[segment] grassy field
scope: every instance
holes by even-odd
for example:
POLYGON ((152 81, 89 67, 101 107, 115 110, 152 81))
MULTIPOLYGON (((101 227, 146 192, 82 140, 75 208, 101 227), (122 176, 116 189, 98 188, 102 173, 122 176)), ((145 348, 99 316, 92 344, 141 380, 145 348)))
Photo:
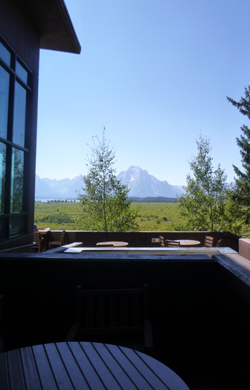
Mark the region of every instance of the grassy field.
MULTIPOLYGON (((175 227, 181 224, 181 218, 178 213, 178 208, 177 203, 132 203, 132 208, 138 210, 139 218, 136 220, 139 226, 139 230, 144 231, 168 231, 175 230, 175 227)), ((38 227, 49 227, 53 230, 73 230, 72 221, 73 215, 78 213, 79 207, 79 203, 64 202, 52 203, 35 202, 35 222, 38 227)))

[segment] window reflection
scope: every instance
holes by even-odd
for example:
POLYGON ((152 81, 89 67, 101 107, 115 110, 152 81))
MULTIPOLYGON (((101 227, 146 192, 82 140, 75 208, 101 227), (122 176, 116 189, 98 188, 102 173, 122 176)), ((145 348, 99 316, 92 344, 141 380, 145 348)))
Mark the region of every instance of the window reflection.
POLYGON ((28 73, 21 64, 17 61, 16 64, 16 73, 27 85, 28 79, 28 73))
POLYGON ((0 240, 6 238, 7 236, 8 226, 7 228, 8 224, 8 219, 6 218, 2 218, 4 219, 0 219, 0 240))
POLYGON ((0 213, 3 214, 4 214, 5 210, 5 189, 6 171, 6 145, 0 143, 0 213))
POLYGON ((10 227, 9 225, 10 231, 10 235, 11 237, 25 232, 25 218, 24 216, 22 217, 19 216, 17 217, 10 218, 10 227))
POLYGON ((0 137, 7 139, 8 116, 9 94, 9 88, 10 76, 0 65, 0 137))
POLYGON ((0 43, 0 58, 9 66, 10 66, 11 58, 11 54, 1 42, 0 43))
POLYGON ((14 114, 13 135, 13 142, 21 146, 24 146, 25 131, 26 111, 26 95, 27 93, 25 89, 17 82, 15 82, 15 86, 14 107, 14 114))
POLYGON ((11 212, 15 213, 16 212, 21 212, 23 208, 23 184, 24 162, 24 152, 18 149, 14 148, 13 147, 12 160, 12 164, 11 187, 11 212))

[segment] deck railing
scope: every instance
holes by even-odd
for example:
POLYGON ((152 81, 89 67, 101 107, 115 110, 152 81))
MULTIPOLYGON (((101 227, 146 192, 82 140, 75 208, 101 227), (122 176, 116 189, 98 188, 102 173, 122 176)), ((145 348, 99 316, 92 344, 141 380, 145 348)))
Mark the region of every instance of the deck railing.
MULTIPOLYGON (((67 243, 78 242, 82 242, 84 247, 95 247, 97 242, 108 241, 124 241, 128 242, 130 247, 159 247, 160 243, 151 242, 153 238, 159 238, 160 235, 167 239, 173 240, 178 239, 188 239, 197 240, 201 242, 200 246, 204 246, 205 236, 208 235, 214 237, 214 247, 221 238, 223 241, 223 246, 232 248, 238 252, 238 241, 239 237, 229 232, 221 231, 223 232, 193 231, 154 231, 118 232, 108 232, 98 231, 94 232, 90 231, 66 231, 66 237, 67 243)), ((60 238, 61 231, 52 230, 49 235, 47 240, 58 241, 60 238)))
POLYGON ((32 254, 0 254, 0 292, 3 296, 3 323, 2 330, 6 349, 11 349, 31 345, 64 340, 69 329, 75 318, 76 285, 80 284, 87 289, 104 288, 122 288, 142 286, 144 282, 149 284, 149 305, 154 341, 153 356, 167 364, 189 384, 196 383, 210 384, 219 388, 233 388, 248 389, 250 382, 249 378, 250 316, 250 273, 223 255, 215 255, 211 258, 205 255, 153 255, 85 254, 53 253, 49 251, 40 255, 32 254))

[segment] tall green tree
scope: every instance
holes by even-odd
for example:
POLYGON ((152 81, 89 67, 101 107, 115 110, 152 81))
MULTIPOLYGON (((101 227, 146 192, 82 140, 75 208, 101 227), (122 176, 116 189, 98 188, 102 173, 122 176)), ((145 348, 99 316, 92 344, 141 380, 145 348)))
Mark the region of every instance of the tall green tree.
POLYGON ((84 178, 84 194, 79 194, 81 211, 75 216, 73 220, 75 228, 86 230, 113 231, 120 231, 137 230, 138 226, 135 221, 138 215, 136 210, 131 210, 131 200, 128 200, 128 195, 129 189, 116 178, 114 166, 115 160, 115 153, 113 148, 111 148, 105 136, 105 127, 101 141, 97 136, 93 138, 93 147, 91 147, 91 157, 88 156, 88 173, 84 178))
POLYGON ((194 175, 187 175, 187 184, 184 195, 178 199, 180 214, 185 219, 187 228, 191 230, 221 230, 225 221, 225 203, 227 195, 226 184, 226 175, 219 165, 215 171, 212 164, 212 158, 210 155, 210 144, 208 139, 203 138, 201 134, 199 140, 197 141, 198 155, 190 161, 190 168, 193 174, 194 175))
MULTIPOLYGON (((242 167, 244 169, 240 169, 234 165, 233 166, 236 175, 235 180, 235 199, 242 205, 250 207, 250 130, 248 126, 244 125, 241 128, 242 133, 239 138, 236 138, 237 145, 239 146, 241 155, 242 167)), ((245 88, 245 97, 241 97, 240 101, 238 102, 228 97, 227 96, 228 101, 232 103, 239 111, 249 119, 250 119, 250 86, 247 87, 249 88, 245 88)), ((250 212, 248 212, 248 220, 249 222, 250 212)))
MULTIPOLYGON (((242 165, 241 169, 233 165, 234 171, 236 175, 235 179, 235 183, 230 194, 232 207, 234 208, 234 215, 238 228, 240 225, 242 232, 248 229, 248 225, 250 222, 250 129, 247 125, 242 125, 241 128, 241 136, 236 138, 237 145, 239 146, 240 150, 242 165)), ((235 101, 234 99, 227 97, 228 101, 234 106, 245 116, 250 120, 250 85, 246 89, 245 87, 244 96, 239 101, 235 101)))

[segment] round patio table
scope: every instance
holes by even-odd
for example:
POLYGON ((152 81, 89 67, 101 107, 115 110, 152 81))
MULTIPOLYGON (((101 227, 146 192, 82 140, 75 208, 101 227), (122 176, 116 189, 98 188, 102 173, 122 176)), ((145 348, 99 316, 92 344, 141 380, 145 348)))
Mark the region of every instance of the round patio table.
POLYGON ((109 241, 105 242, 100 242, 95 245, 98 247, 124 247, 128 246, 128 242, 118 241, 109 241))
POLYGON ((123 389, 132 390, 190 390, 181 378, 167 366, 145 354, 128 348, 108 344, 85 342, 59 342, 22 348, 0 354, 1 390, 77 390, 119 390, 123 389))
POLYGON ((200 245, 201 242, 197 240, 183 239, 179 239, 181 240, 173 240, 179 242, 181 247, 191 247, 200 245))

